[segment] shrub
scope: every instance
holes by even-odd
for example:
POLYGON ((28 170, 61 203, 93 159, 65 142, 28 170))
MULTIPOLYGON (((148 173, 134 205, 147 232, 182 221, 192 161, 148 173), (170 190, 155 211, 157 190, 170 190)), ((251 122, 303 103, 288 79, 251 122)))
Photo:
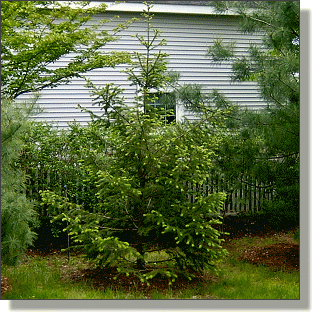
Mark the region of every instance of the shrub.
POLYGON ((29 128, 23 134, 24 147, 21 151, 19 159, 19 165, 26 172, 28 179, 26 186, 26 191, 27 197, 33 201, 38 214, 40 224, 36 231, 39 235, 36 245, 47 246, 52 242, 56 246, 63 246, 67 245, 66 235, 60 234, 67 225, 59 221, 50 224, 53 214, 46 206, 41 206, 41 197, 39 191, 44 190, 49 190, 59 195, 63 196, 67 195, 73 202, 84 205, 86 209, 93 211, 96 207, 97 201, 83 164, 84 159, 90 162, 91 155, 103 148, 97 138, 97 124, 91 124, 87 127, 81 127, 76 123, 70 124, 70 130, 66 131, 56 129, 52 124, 42 123, 30 123, 29 128))

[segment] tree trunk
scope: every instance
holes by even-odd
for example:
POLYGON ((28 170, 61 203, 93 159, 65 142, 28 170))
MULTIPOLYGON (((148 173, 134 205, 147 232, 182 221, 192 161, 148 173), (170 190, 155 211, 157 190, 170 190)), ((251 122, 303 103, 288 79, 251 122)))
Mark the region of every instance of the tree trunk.
MULTIPOLYGON (((138 258, 137 261, 136 265, 138 270, 144 270, 145 268, 144 252, 143 251, 142 244, 141 247, 138 243, 137 249, 141 256, 141 257, 138 258)), ((140 235, 139 237, 141 238, 140 235)))

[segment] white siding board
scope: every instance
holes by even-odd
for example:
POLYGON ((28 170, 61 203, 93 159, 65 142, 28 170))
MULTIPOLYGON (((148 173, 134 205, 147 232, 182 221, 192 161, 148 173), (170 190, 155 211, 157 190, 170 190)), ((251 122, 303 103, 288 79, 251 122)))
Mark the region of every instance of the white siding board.
MULTIPOLYGON (((260 97, 255 83, 235 83, 231 81, 232 70, 230 63, 223 63, 215 66, 206 55, 207 47, 211 45, 214 39, 220 38, 226 43, 232 40, 236 42, 235 50, 237 55, 247 55, 247 50, 251 43, 257 44, 261 42, 260 34, 244 35, 238 32, 236 17, 216 17, 208 15, 189 15, 155 14, 152 23, 157 28, 162 31, 161 38, 167 39, 167 46, 160 47, 162 51, 169 54, 168 61, 168 69, 177 71, 181 74, 180 84, 195 83, 201 84, 206 92, 217 89, 233 102, 245 107, 260 108, 266 104, 260 97)), ((52 89, 43 90, 39 103, 44 109, 44 113, 35 117, 41 121, 45 119, 58 122, 60 127, 66 127, 68 121, 78 120, 83 126, 90 120, 90 116, 76 108, 78 104, 84 106, 97 113, 101 113, 98 106, 92 106, 92 98, 88 89, 84 87, 85 83, 84 79, 74 79, 68 84, 64 84, 52 89)), ((112 82, 124 89, 125 102, 130 105, 134 104, 135 86, 130 86, 127 80, 128 75, 119 72, 127 67, 122 65, 114 68, 107 68, 91 71, 86 74, 95 85, 102 86, 112 82)), ((143 52, 138 40, 131 36, 137 34, 146 34, 144 22, 136 21, 127 29, 120 33, 121 37, 117 42, 110 42, 103 47, 104 52, 116 51, 143 52)), ((104 30, 110 30, 130 18, 139 16, 138 12, 129 14, 122 12, 119 18, 100 27, 104 30)), ((71 61, 74 55, 70 54, 54 64, 51 68, 62 67, 71 61)), ((184 115, 190 119, 195 117, 189 112, 184 110, 184 115)), ((98 16, 89 24, 95 24, 102 16, 98 16)), ((104 17, 113 17, 115 13, 106 13, 104 17)))

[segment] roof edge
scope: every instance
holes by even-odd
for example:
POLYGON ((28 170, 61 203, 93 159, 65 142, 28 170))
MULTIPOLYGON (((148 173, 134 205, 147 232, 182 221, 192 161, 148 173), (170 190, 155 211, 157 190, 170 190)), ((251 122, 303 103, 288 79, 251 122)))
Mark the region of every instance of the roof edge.
MULTIPOLYGON (((153 4, 153 6, 149 12, 156 13, 168 13, 175 14, 210 15, 238 15, 231 11, 226 12, 222 14, 214 11, 214 7, 209 6, 189 5, 163 4, 153 4)), ((134 3, 126 2, 124 3, 113 3, 109 4, 106 10, 108 12, 143 12, 147 7, 142 3, 134 3)), ((99 2, 93 2, 94 4, 99 2)))

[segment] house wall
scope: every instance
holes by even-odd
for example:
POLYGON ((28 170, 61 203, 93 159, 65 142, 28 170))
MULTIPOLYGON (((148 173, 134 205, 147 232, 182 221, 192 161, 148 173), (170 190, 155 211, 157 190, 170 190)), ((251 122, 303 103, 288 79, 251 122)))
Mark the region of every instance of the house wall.
MULTIPOLYGON (((237 18, 233 16, 214 16, 210 14, 195 15, 191 14, 156 13, 152 21, 153 26, 162 30, 161 38, 167 39, 167 45, 162 47, 162 51, 169 54, 168 70, 178 71, 181 75, 180 84, 197 83, 203 85, 206 91, 217 89, 232 101, 242 106, 257 109, 266 105, 260 97, 255 83, 232 83, 230 77, 232 72, 230 64, 213 65, 206 55, 208 46, 212 44, 213 38, 220 38, 226 41, 236 41, 236 54, 245 55, 250 43, 260 43, 262 37, 258 35, 243 35, 237 31, 237 18)), ((41 120, 53 121, 61 128, 67 128, 68 122, 76 120, 84 126, 90 119, 89 115, 76 108, 78 104, 88 108, 98 114, 102 112, 97 106, 93 107, 89 90, 84 87, 85 81, 81 79, 74 79, 71 83, 54 88, 43 90, 38 103, 45 111, 35 118, 41 120)), ((104 86, 107 82, 112 82, 124 89, 124 96, 126 101, 130 106, 134 101, 136 88, 127 81, 127 75, 120 72, 126 67, 122 65, 113 69, 107 68, 91 71, 86 74, 96 85, 104 86)), ((141 21, 136 21, 128 29, 121 32, 121 38, 116 42, 111 42, 104 47, 104 51, 139 51, 143 49, 132 35, 145 33, 146 25, 141 21)), ((103 15, 95 17, 90 23, 94 23, 102 18, 112 17, 117 13, 120 17, 114 21, 107 24, 102 27, 109 30, 132 17, 140 17, 139 12, 108 12, 103 15)), ((71 59, 73 55, 68 55, 54 65, 63 66, 71 59)), ((194 117, 182 108, 177 111, 180 118, 184 116, 190 118, 194 117)), ((23 96, 18 99, 23 99, 27 96, 23 96)))

